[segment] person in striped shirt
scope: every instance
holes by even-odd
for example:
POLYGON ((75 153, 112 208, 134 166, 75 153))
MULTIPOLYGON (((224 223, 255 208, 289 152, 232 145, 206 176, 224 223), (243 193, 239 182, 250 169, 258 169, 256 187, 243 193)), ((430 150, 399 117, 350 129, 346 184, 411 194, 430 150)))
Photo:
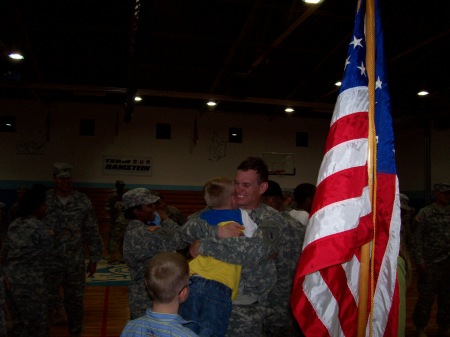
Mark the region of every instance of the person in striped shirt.
POLYGON ((149 260, 147 266, 145 274, 145 286, 152 300, 152 308, 147 309, 145 315, 139 318, 129 321, 121 333, 120 337, 142 337, 146 336, 159 337, 194 337, 198 335, 185 326, 191 322, 183 319, 178 313, 179 305, 187 299, 189 292, 189 266, 186 260, 181 254, 174 252, 164 252, 156 255, 149 260))

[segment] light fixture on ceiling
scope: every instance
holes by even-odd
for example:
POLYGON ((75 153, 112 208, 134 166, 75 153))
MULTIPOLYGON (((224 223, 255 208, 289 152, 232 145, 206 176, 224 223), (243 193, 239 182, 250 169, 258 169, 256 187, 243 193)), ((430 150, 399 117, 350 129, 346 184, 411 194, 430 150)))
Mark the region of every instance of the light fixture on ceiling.
POLYGON ((293 113, 295 110, 291 107, 286 107, 284 111, 287 113, 293 113))
POLYGON ((210 100, 206 102, 207 107, 209 111, 213 111, 217 105, 217 102, 213 101, 214 100, 210 100))
POLYGON ((138 102, 142 101, 142 97, 138 96, 135 96, 134 100, 136 101, 134 102, 138 102))
POLYGON ((7 56, 10 56, 8 57, 14 60, 23 60, 24 58, 24 56, 22 54, 18 53, 11 53, 7 56))
POLYGON ((421 91, 417 93, 417 95, 422 96, 430 95, 429 94, 429 92, 427 91, 421 91))
POLYGON ((303 2, 310 4, 317 4, 323 1, 321 0, 303 0, 303 2))
POLYGON ((338 87, 342 85, 342 83, 343 82, 339 81, 335 83, 335 86, 339 86, 338 87))

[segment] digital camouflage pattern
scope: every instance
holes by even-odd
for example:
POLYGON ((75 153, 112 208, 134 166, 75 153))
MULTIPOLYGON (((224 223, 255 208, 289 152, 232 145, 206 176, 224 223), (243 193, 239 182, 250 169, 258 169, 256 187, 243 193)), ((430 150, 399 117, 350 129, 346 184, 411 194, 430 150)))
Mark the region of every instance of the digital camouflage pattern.
POLYGON ((131 220, 128 224, 125 234, 123 248, 123 254, 124 260, 129 269, 131 277, 128 294, 131 319, 135 319, 144 315, 147 308, 151 308, 151 302, 144 285, 144 277, 147 261, 155 255, 162 252, 174 251, 185 247, 186 245, 181 239, 180 233, 181 227, 172 220, 170 219, 161 222, 161 227, 152 226, 150 227, 139 220, 131 220), (156 229, 150 232, 149 228, 156 229))
POLYGON ((114 205, 110 212, 110 223, 109 236, 108 249, 110 256, 111 261, 118 262, 122 259, 123 243, 125 232, 128 222, 124 215, 124 205, 121 200, 117 200, 114 205))
POLYGON ((428 263, 437 263, 447 259, 450 255, 450 205, 440 207, 434 203, 421 209, 416 216, 413 232, 412 241, 413 248, 412 253, 417 264, 428 263))
POLYGON ((186 218, 182 212, 175 207, 173 206, 167 205, 166 208, 166 210, 168 217, 181 226, 185 224, 186 222, 186 218))
POLYGON ((53 245, 53 241, 50 228, 43 222, 34 217, 18 217, 10 226, 2 248, 4 271, 9 283, 27 283, 24 279, 24 275, 32 275, 35 279, 30 282, 39 286, 46 284, 47 268, 47 256, 53 245))
POLYGON ((268 337, 275 336, 279 337, 288 336, 293 336, 294 328, 296 323, 291 310, 290 299, 293 281, 298 262, 302 249, 306 228, 303 224, 296 220, 286 211, 279 213, 283 216, 284 221, 280 223, 280 241, 278 253, 275 259, 275 264, 277 271, 277 279, 275 287, 273 287, 268 296, 269 306, 272 310, 273 314, 266 318, 264 325, 264 336, 268 337))
POLYGON ((68 178, 72 177, 73 166, 67 163, 54 163, 53 166, 53 176, 60 178, 68 178))
POLYGON ((252 238, 243 237, 222 239, 216 239, 216 227, 208 225, 206 221, 191 216, 188 221, 182 228, 183 240, 190 243, 200 238, 201 242, 199 250, 199 255, 210 256, 222 261, 243 266, 242 270, 238 296, 234 302, 228 328, 227 335, 235 337, 260 336, 262 332, 262 322, 269 314, 269 302, 267 297, 276 282, 277 278, 275 263, 273 258, 277 252, 280 238, 280 226, 284 219, 276 210, 261 203, 258 208, 248 212, 250 217, 259 226, 252 238))
POLYGON ((123 194, 122 198, 124 205, 126 209, 137 206, 147 204, 151 204, 155 203, 160 200, 160 197, 155 195, 149 190, 143 187, 139 187, 128 191, 123 194))
POLYGON ((51 308, 60 301, 59 292, 62 284, 64 291, 64 297, 65 307, 68 319, 69 330, 72 336, 80 336, 83 329, 83 299, 85 284, 85 267, 84 244, 89 249, 89 263, 97 263, 101 260, 103 252, 103 243, 98 227, 95 213, 91 202, 85 194, 73 190, 66 204, 62 204, 56 195, 56 191, 52 189, 47 192, 48 215, 44 220, 54 232, 54 240, 50 258, 50 265, 49 292, 51 297, 50 302, 51 308))
POLYGON ((433 304, 437 297, 438 304, 437 323, 440 329, 446 330, 450 328, 450 205, 444 206, 439 206, 434 203, 421 209, 416 216, 413 230, 412 243, 413 248, 411 252, 417 264, 426 264, 426 272, 419 272, 417 284, 419 295, 413 315, 413 321, 416 327, 423 328, 427 325, 431 312, 433 304))
POLYGON ((441 298, 438 299, 437 324, 441 330, 450 329, 450 258, 447 259, 438 263, 433 263, 427 264, 427 271, 424 273, 419 273, 418 276, 417 287, 419 295, 412 317, 415 326, 423 328, 427 326, 432 310, 433 305, 436 299, 436 295, 441 298))
POLYGON ((110 224, 113 225, 117 216, 116 210, 115 209, 115 205, 117 201, 121 201, 122 199, 122 197, 118 195, 118 193, 117 192, 113 192, 108 198, 106 205, 106 211, 108 212, 109 216, 110 224))
POLYGON ((9 227, 2 249, 4 272, 7 281, 9 294, 9 306, 13 315, 12 319, 16 322, 14 329, 18 336, 28 336, 45 337, 49 334, 47 293, 48 273, 47 257, 53 242, 50 229, 45 223, 34 217, 18 217, 9 227))

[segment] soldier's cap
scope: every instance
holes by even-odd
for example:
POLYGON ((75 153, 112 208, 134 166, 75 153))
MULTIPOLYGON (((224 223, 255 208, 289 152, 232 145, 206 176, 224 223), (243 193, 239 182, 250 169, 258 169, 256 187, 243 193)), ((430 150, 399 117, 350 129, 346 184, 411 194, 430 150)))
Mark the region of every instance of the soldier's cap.
POLYGON ((147 204, 152 204, 156 202, 160 199, 159 197, 152 194, 148 189, 144 188, 135 188, 123 194, 122 199, 125 209, 131 208, 137 206, 147 204))
POLYGON ((122 180, 116 180, 115 184, 118 185, 125 185, 125 182, 122 180))
POLYGON ((283 197, 283 194, 280 185, 276 182, 272 180, 268 180, 268 187, 266 191, 263 194, 264 197, 273 197, 277 196, 279 197, 283 197))
POLYGON ((73 166, 69 164, 65 163, 54 163, 53 166, 53 176, 57 177, 58 178, 68 178, 72 177, 72 172, 73 166))
POLYGON ((289 197, 287 196, 293 197, 294 193, 294 190, 290 188, 286 188, 288 189, 282 189, 283 195, 285 197, 289 197))
POLYGON ((436 185, 435 183, 433 190, 439 192, 446 192, 450 191, 450 184, 444 183, 437 183, 436 185))
POLYGON ((403 209, 407 210, 411 210, 414 209, 410 206, 409 205, 409 197, 405 194, 401 193, 399 194, 400 198, 400 208, 403 209))

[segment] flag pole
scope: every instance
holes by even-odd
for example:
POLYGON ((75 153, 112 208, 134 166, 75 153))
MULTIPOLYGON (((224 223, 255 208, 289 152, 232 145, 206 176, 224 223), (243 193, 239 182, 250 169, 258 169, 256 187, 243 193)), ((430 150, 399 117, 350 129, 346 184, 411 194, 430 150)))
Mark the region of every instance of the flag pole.
MULTIPOLYGON (((375 122, 374 118, 375 114, 375 0, 367 0, 366 5, 366 44, 367 48, 366 53, 366 66, 368 77, 369 105, 368 118, 369 122, 368 135, 368 182, 370 193, 373 217, 374 230, 375 230, 376 204, 376 190, 374 182, 376 174, 376 143, 375 122)), ((359 288, 358 321, 357 337, 364 337, 367 324, 367 316, 369 292, 370 262, 370 251, 371 243, 369 242, 361 247, 360 275, 359 288)), ((371 280, 370 298, 372 299, 373 295, 373 276, 371 280)), ((369 336, 373 335, 370 327, 369 332, 369 336)), ((369 323, 371 323, 372 317, 370 314, 369 323)))

